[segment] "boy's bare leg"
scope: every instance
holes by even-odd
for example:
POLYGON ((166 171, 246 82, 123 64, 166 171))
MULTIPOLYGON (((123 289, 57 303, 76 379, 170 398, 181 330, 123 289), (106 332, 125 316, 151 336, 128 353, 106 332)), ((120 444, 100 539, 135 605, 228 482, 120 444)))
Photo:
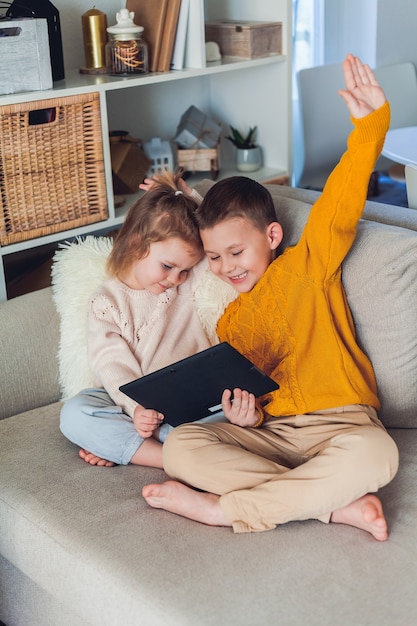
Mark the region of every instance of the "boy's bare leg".
MULTIPOLYGON (((150 506, 154 508, 159 508, 208 525, 219 526, 231 526, 230 522, 226 519, 219 503, 219 496, 203 492, 198 492, 181 483, 174 481, 168 481, 162 484, 153 484, 145 486, 142 491, 142 495, 150 506)), ((348 505, 333 512, 330 522, 347 524, 366 531, 373 535, 376 540, 383 541, 388 538, 387 525, 379 499, 375 496, 368 494, 348 505)))
POLYGON ((368 494, 351 503, 333 512, 330 521, 334 523, 341 523, 353 526, 366 531, 372 534, 374 538, 380 541, 384 541, 388 539, 388 529, 386 520, 383 511, 381 502, 376 496, 368 494))
POLYGON ((231 524, 225 517, 219 502, 219 496, 213 494, 202 492, 198 492, 179 482, 173 481, 167 481, 161 484, 154 484, 146 485, 142 491, 142 495, 150 506, 154 508, 159 508, 180 515, 189 519, 213 526, 231 526, 231 524))

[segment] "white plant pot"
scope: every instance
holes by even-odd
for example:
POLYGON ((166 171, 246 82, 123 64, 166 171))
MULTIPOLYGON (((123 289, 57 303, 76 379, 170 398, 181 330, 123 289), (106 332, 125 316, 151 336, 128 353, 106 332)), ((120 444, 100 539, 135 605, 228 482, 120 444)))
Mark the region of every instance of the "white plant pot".
POLYGON ((262 165, 262 155, 260 146, 248 149, 240 149, 236 148, 236 170, 243 172, 250 172, 258 170, 262 165))

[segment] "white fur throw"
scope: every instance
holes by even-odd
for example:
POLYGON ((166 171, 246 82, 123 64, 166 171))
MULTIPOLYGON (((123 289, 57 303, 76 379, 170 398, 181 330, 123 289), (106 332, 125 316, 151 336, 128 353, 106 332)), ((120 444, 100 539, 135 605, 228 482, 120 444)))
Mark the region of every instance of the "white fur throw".
MULTIPOLYGON (((78 393, 81 389, 93 386, 93 376, 88 364, 86 332, 86 317, 89 298, 106 277, 105 265, 107 257, 111 250, 113 242, 110 238, 89 236, 84 239, 79 239, 72 243, 61 244, 60 249, 55 253, 52 269, 52 286, 54 301, 60 317, 60 342, 58 355, 59 369, 59 380, 63 400, 78 393)), ((195 306, 203 326, 212 344, 217 342, 216 323, 226 307, 237 295, 233 288, 214 276, 208 269, 204 274, 195 294, 195 306)))
POLYGON ((59 380, 63 399, 69 398, 84 388, 93 386, 93 376, 88 364, 87 355, 86 322, 88 299, 104 280, 106 275, 105 268, 106 259, 111 250, 113 241, 109 238, 88 236, 84 240, 80 239, 73 243, 61 244, 60 248, 55 254, 52 267, 52 286, 54 301, 60 317, 60 341, 58 354, 59 370, 59 380))

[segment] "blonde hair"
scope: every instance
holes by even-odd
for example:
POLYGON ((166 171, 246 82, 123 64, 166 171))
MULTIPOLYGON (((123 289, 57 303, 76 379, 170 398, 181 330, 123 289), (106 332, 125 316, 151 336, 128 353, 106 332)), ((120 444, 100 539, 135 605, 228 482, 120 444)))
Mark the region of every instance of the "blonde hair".
POLYGON ((107 273, 111 276, 120 277, 131 268, 132 263, 147 256, 151 244, 171 238, 179 238, 197 250, 203 255, 203 249, 197 224, 194 215, 197 204, 179 190, 178 183, 181 173, 165 172, 153 177, 154 185, 137 202, 130 207, 123 224, 115 240, 114 245, 107 261, 107 273))

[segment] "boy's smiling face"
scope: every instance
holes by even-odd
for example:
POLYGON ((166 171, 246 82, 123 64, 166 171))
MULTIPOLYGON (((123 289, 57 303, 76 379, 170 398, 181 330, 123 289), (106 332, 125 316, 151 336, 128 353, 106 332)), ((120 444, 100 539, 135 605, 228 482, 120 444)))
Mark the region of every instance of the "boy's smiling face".
POLYGON ((200 230, 205 252, 208 258, 211 271, 224 281, 232 285, 237 292, 242 293, 249 292, 260 279, 275 256, 275 251, 282 239, 282 229, 279 223, 273 222, 263 230, 258 229, 249 218, 241 217, 234 217, 223 221, 210 228, 200 230))

